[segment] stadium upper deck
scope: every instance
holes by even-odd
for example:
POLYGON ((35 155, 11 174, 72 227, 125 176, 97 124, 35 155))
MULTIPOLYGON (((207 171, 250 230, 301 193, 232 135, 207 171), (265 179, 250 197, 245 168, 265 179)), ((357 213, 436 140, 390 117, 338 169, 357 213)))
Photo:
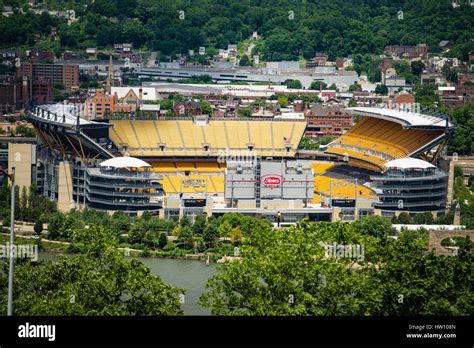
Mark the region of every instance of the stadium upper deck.
POLYGON ((439 155, 454 127, 454 123, 448 116, 440 114, 426 114, 410 111, 380 108, 357 107, 348 109, 352 114, 364 116, 350 130, 329 145, 326 152, 332 154, 343 156, 345 160, 353 164, 364 163, 378 168, 382 170, 387 162, 394 159, 420 155, 438 146, 435 158, 439 155))
POLYGON ((109 120, 113 127, 110 132, 110 138, 119 150, 132 156, 152 158, 153 157, 216 157, 228 154, 242 154, 241 151, 251 152, 258 156, 294 157, 298 146, 304 133, 306 122, 290 121, 210 120, 201 125, 193 120, 186 119, 178 120, 109 120))

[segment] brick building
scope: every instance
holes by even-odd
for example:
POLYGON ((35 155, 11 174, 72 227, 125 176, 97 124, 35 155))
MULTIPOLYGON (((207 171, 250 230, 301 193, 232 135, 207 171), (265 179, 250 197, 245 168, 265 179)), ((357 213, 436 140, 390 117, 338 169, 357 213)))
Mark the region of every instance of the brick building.
POLYGON ((22 65, 17 68, 17 78, 21 78, 25 76, 31 81, 43 79, 51 79, 53 84, 62 84, 67 89, 75 88, 79 87, 79 69, 78 65, 64 64, 50 64, 28 63, 22 63, 22 65))
POLYGON ((8 77, 0 81, 0 113, 2 114, 15 112, 23 108, 25 104, 28 100, 29 90, 29 84, 28 80, 20 80, 8 77))
POLYGON ((318 139, 326 136, 339 137, 351 128, 353 124, 352 115, 344 111, 342 111, 338 105, 332 106, 318 104, 305 111, 305 117, 307 121, 307 127, 304 135, 314 139, 318 139))
POLYGON ((120 103, 116 93, 111 95, 107 94, 104 89, 97 89, 95 94, 92 98, 88 98, 85 103, 85 117, 91 119, 101 119, 116 112, 123 112, 130 113, 132 110, 132 105, 124 103, 120 103))
POLYGON ((197 102, 193 101, 187 101, 183 102, 179 102, 174 105, 173 110, 176 115, 183 116, 198 115, 202 114, 202 109, 201 105, 197 102))
POLYGON ((438 93, 440 96, 440 100, 442 105, 448 108, 452 108, 463 107, 470 103, 474 98, 474 85, 462 85, 458 84, 457 86, 449 87, 438 87, 438 93))
POLYGON ((385 50, 393 55, 399 56, 403 56, 414 57, 422 56, 428 53, 428 48, 426 44, 419 44, 415 46, 407 45, 397 45, 387 46, 386 45, 385 50))
POLYGON ((37 104, 45 104, 53 102, 53 84, 51 79, 45 78, 44 79, 34 80, 31 84, 31 95, 30 99, 37 104))

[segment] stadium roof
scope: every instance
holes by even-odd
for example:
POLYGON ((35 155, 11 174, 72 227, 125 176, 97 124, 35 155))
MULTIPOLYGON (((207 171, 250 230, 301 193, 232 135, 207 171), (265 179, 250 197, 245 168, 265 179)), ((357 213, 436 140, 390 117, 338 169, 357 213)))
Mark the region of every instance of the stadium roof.
POLYGON ((151 167, 151 165, 140 159, 132 157, 124 156, 122 157, 117 157, 106 160, 100 163, 101 168, 102 167, 125 168, 134 168, 151 167))
POLYGON ((390 121, 399 123, 405 126, 424 127, 435 127, 444 128, 446 125, 446 117, 448 117, 448 124, 450 128, 454 126, 453 122, 447 115, 439 114, 431 115, 433 114, 424 114, 418 112, 376 107, 351 107, 346 110, 351 113, 369 117, 381 118, 390 121))
POLYGON ((390 168, 410 169, 412 168, 421 169, 436 168, 435 166, 430 163, 420 159, 407 157, 406 158, 402 158, 390 161, 385 164, 385 167, 390 168))
MULTIPOLYGON (((83 113, 82 109, 76 105, 70 104, 64 104, 58 103, 56 104, 52 104, 42 105, 37 108, 32 109, 31 113, 35 116, 43 119, 47 121, 52 121, 64 124, 64 125, 71 126, 76 125, 77 121, 77 115, 83 113), (50 113, 50 117, 48 120, 48 110, 50 113), (42 110, 45 110, 44 115, 42 110)), ((99 123, 87 120, 83 118, 79 118, 80 125, 86 125, 99 124, 99 123)))

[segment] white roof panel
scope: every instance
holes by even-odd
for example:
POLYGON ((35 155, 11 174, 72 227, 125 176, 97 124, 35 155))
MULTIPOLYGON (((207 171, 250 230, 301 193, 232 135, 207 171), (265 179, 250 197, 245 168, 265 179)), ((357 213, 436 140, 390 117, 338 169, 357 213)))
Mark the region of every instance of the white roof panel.
POLYGON ((134 168, 151 167, 151 165, 144 161, 140 159, 132 157, 124 156, 122 157, 117 157, 109 159, 104 161, 99 164, 102 167, 125 168, 134 168))
MULTIPOLYGON (((386 119, 409 126, 427 126, 444 128, 446 124, 446 121, 443 115, 435 115, 423 114, 418 112, 376 107, 352 107, 346 109, 353 114, 360 114, 364 116, 386 119)), ((452 127, 454 126, 451 120, 449 120, 449 126, 452 127)))
POLYGON ((413 168, 421 169, 436 168, 435 166, 428 162, 424 161, 423 160, 414 158, 406 157, 407 158, 402 158, 390 161, 385 164, 385 167, 390 168, 410 169, 413 168))

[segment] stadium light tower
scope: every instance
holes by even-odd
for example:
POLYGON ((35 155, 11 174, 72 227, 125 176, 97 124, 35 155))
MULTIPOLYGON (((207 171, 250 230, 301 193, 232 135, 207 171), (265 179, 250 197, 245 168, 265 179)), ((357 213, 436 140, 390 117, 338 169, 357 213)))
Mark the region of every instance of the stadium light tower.
POLYGON ((13 256, 14 248, 14 233, 15 201, 15 182, 14 178, 15 172, 14 166, 12 169, 12 173, 10 174, 6 171, 4 169, 0 169, 0 173, 11 180, 11 209, 10 232, 10 238, 9 265, 8 288, 8 304, 7 315, 12 317, 13 313, 13 305, 12 301, 13 287, 13 270, 14 264, 13 260, 14 254, 13 256))

